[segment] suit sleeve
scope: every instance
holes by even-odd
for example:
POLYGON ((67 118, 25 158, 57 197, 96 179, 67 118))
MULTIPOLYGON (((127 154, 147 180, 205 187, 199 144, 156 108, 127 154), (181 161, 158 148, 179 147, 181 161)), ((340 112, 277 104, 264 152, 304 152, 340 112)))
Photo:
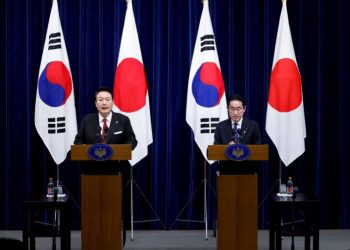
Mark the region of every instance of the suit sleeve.
POLYGON ((133 129, 130 122, 129 118, 126 117, 125 124, 125 132, 126 140, 126 144, 131 144, 132 150, 136 148, 138 141, 137 143, 136 137, 134 133, 133 129))
POLYGON ((86 121, 85 117, 84 117, 81 123, 81 125, 75 138, 74 143, 75 144, 84 144, 85 142, 84 136, 85 132, 86 121))
POLYGON ((253 144, 260 144, 262 143, 260 129, 259 124, 256 122, 254 122, 253 131, 253 140, 254 140, 253 144))
POLYGON ((220 124, 218 124, 216 130, 215 129, 214 140, 214 144, 223 144, 222 142, 222 138, 220 130, 220 124))

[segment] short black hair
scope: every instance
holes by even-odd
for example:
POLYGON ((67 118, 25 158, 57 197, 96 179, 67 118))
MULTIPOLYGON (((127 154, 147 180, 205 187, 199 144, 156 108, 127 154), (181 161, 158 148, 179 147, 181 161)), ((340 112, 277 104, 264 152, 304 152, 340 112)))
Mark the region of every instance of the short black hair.
POLYGON ((100 87, 96 90, 95 95, 95 100, 96 100, 98 93, 103 92, 107 92, 111 94, 113 100, 114 95, 112 90, 110 88, 103 86, 101 87, 100 87))
POLYGON ((228 107, 231 101, 238 101, 242 102, 242 106, 244 107, 246 106, 245 101, 245 100, 242 96, 238 94, 233 94, 235 95, 232 95, 228 98, 227 103, 227 107, 228 107))

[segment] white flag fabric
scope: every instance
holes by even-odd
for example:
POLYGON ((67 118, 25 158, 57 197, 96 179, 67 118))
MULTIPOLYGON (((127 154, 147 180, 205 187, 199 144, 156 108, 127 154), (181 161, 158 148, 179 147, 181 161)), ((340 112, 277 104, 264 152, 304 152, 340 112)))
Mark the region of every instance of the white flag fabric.
POLYGON ((127 3, 127 7, 123 30, 120 47, 119 54, 114 83, 114 100, 113 111, 121 113, 129 117, 132 126, 138 143, 137 147, 132 151, 132 160, 129 161, 131 165, 135 165, 148 154, 148 145, 153 142, 148 90, 139 41, 132 5, 132 1, 128 0, 127 3))
POLYGON ((206 160, 211 164, 214 162, 207 159, 207 147, 214 143, 214 134, 217 123, 228 118, 227 107, 224 83, 221 72, 219 60, 216 47, 214 34, 209 12, 208 1, 203 1, 203 8, 198 31, 189 75, 187 97, 186 116, 186 120, 193 132, 195 140, 206 160))
POLYGON ((54 0, 52 7, 48 25, 39 73, 37 88, 35 110, 35 126, 39 134, 57 165, 64 161, 77 133, 77 126, 75 104, 73 83, 71 73, 64 37, 61 26, 59 15, 57 0, 54 0))
POLYGON ((302 88, 301 78, 297 64, 289 25, 286 1, 283 1, 275 47, 272 71, 271 73, 269 94, 266 119, 266 130, 269 136, 275 145, 278 151, 281 161, 287 166, 302 154, 305 150, 305 146, 306 130, 304 112, 302 88))

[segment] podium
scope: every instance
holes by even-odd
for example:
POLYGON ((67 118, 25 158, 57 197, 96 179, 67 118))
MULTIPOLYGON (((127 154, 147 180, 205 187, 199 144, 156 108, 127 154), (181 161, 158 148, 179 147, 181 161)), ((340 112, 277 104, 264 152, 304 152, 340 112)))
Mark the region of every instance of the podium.
MULTIPOLYGON (((258 246, 257 242, 258 236, 257 230, 258 218, 258 174, 249 172, 230 175, 217 175, 217 221, 217 250, 257 250, 258 246)), ((268 145, 245 145, 251 149, 251 156, 245 161, 263 161, 268 160, 268 145)), ((229 161, 225 154, 227 145, 208 145, 207 154, 209 160, 229 161)), ((236 161, 232 161, 232 168, 235 168, 236 161)))
MULTIPOLYGON (((93 250, 97 249, 112 250, 119 250, 123 248, 123 235, 122 202, 122 178, 120 174, 99 174, 97 168, 92 174, 81 174, 81 228, 82 250, 93 250)), ((115 161, 123 160, 127 160, 131 159, 131 145, 127 144, 109 144, 113 152, 112 157, 106 162, 112 165, 118 163, 115 161)), ((91 145, 84 144, 82 145, 72 145, 71 150, 71 161, 92 161, 88 155, 88 150, 91 145)))

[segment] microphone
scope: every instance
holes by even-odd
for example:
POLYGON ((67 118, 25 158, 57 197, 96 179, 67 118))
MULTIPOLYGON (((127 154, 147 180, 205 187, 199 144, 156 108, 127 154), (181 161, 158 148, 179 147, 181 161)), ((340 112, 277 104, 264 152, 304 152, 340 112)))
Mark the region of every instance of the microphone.
POLYGON ((235 143, 240 143, 242 136, 241 138, 242 132, 243 131, 239 128, 237 129, 238 137, 238 141, 235 143))
POLYGON ((238 139, 239 140, 235 141, 235 133, 233 128, 232 131, 231 142, 238 143, 240 143, 242 132, 242 131, 239 127, 237 130, 238 135, 238 139))
POLYGON ((96 143, 100 143, 101 141, 101 132, 102 128, 100 126, 97 128, 97 132, 95 136, 96 138, 96 143))
POLYGON ((232 134, 230 140, 232 142, 234 142, 234 130, 232 130, 232 134))

